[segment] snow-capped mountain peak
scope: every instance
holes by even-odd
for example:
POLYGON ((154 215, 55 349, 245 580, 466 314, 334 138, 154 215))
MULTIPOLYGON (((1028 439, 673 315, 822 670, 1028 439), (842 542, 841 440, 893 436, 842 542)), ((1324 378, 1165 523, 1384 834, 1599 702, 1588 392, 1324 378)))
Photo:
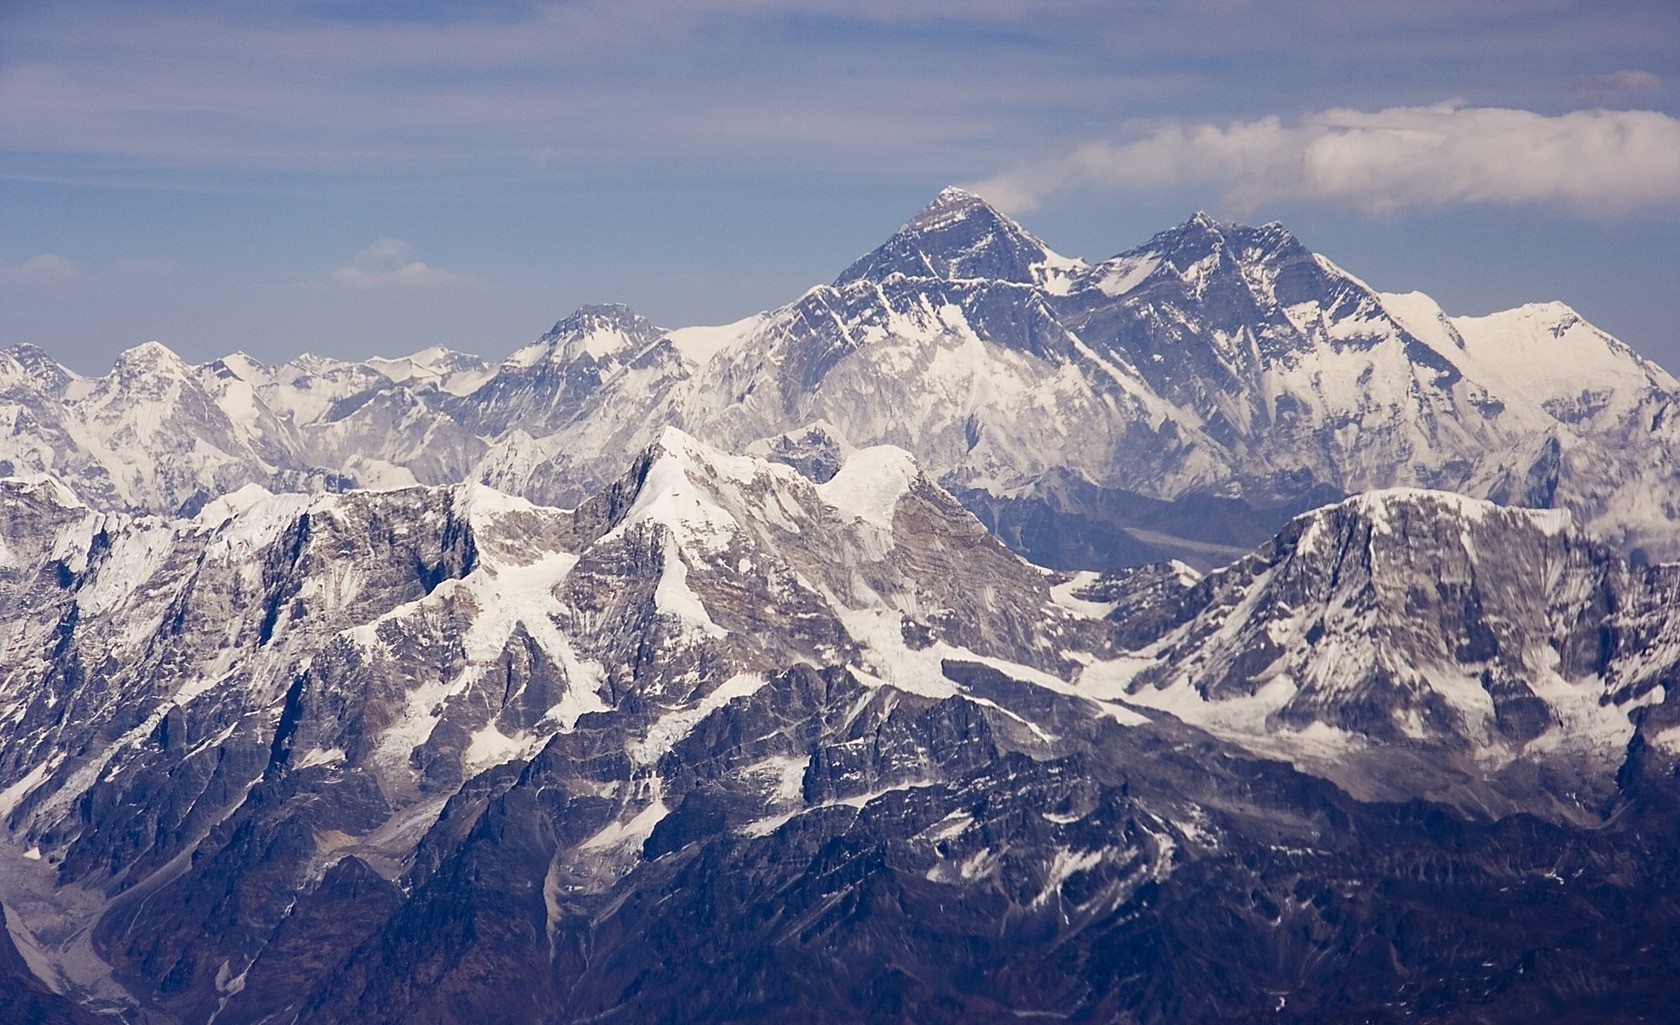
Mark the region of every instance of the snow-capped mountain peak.
POLYGON ((478 357, 441 346, 432 346, 402 357, 375 357, 368 360, 367 365, 397 384, 415 387, 434 387, 454 395, 467 395, 483 383, 493 371, 491 365, 478 357))
POLYGON ((629 307, 621 304, 584 305, 557 324, 534 343, 519 350, 508 359, 507 366, 529 367, 544 363, 573 363, 587 356, 595 362, 626 361, 662 337, 664 332, 629 307))
POLYGON ((1062 256, 977 195, 957 187, 947 187, 905 223, 885 244, 858 260, 835 280, 838 287, 857 280, 882 280, 894 274, 951 281, 980 279, 1042 286, 1054 292, 1064 290, 1066 277, 1085 267, 1081 261, 1062 256))
POLYGON ((971 216, 1002 217, 981 197, 958 186, 948 186, 940 191, 933 200, 911 217, 901 229, 901 233, 926 233, 944 228, 971 216))
POLYGON ((57 395, 78 376, 55 362, 46 351, 32 344, 23 343, 0 350, 0 388, 23 387, 26 391, 57 395))
MULTIPOLYGON (((1475 766, 1483 781, 1464 788, 1500 790, 1499 773, 1536 752, 1566 752, 1593 766, 1601 787, 1611 778, 1637 725, 1637 709, 1664 695, 1614 685, 1644 671, 1641 653, 1627 659, 1601 620, 1606 609, 1644 610, 1660 593, 1576 528, 1568 511, 1509 508, 1451 493, 1396 487, 1365 493, 1297 517, 1269 545, 1209 576, 1194 591, 1186 621, 1153 648, 1161 662, 1133 679, 1131 699, 1196 722, 1259 751, 1279 752, 1301 764, 1335 764, 1329 775, 1356 792, 1392 795, 1449 765, 1475 766), (1367 751, 1396 747, 1435 751, 1442 762, 1414 776, 1368 777, 1358 768, 1367 751)), ((1423 789, 1458 787, 1450 769, 1423 789)), ((1571 815, 1594 806, 1583 797, 1571 815)), ((1559 793, 1566 809, 1577 796, 1559 793)))
POLYGON ((122 351, 115 360, 114 369, 120 373, 163 372, 182 374, 189 372, 188 364, 175 352, 159 341, 149 340, 122 351))
MULTIPOLYGON (((235 355, 194 372, 230 425, 195 429, 218 419, 184 386, 175 401, 147 407, 174 422, 162 432, 134 431, 112 446, 79 425, 120 415, 157 382, 183 380, 183 366, 161 346, 133 349, 110 378, 75 378, 40 355, 16 350, 0 377, 16 408, 0 426, 0 468, 60 472, 89 500, 170 513, 226 484, 260 482, 280 490, 323 483, 383 486, 477 478, 546 503, 571 507, 602 487, 669 423, 733 451, 825 419, 860 447, 886 443, 910 449, 933 479, 974 503, 1036 501, 1133 505, 1118 492, 1168 502, 1210 493, 1279 509, 1238 537, 1218 528, 1221 556, 1193 557, 1209 567, 1312 502, 1372 486, 1415 485, 1573 508, 1579 520, 1620 546, 1667 558, 1680 504, 1667 496, 1667 445, 1680 445, 1675 380, 1558 303, 1478 317, 1453 319, 1424 297, 1383 295, 1308 247, 1277 222, 1249 228, 1202 213, 1095 267, 1059 256, 977 194, 948 188, 831 285, 729 326, 662 330, 623 305, 584 306, 507 360, 492 365, 440 349, 362 363, 308 356, 269 367, 235 355), (233 458, 213 476, 199 459, 181 461, 182 480, 156 488, 173 443, 191 435, 233 458), (131 466, 129 455, 141 442, 160 449, 131 466), (1072 498, 1089 485, 1111 494, 1072 498), (137 387, 109 387, 126 374, 137 387)), ((1095 565, 1139 556, 1119 540, 1095 565)))

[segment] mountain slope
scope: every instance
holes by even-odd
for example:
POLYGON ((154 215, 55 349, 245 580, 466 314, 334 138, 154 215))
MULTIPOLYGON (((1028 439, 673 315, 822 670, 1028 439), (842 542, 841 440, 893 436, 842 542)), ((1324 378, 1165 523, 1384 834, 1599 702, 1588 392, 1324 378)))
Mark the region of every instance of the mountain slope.
POLYGON ((1396 490, 1369 493, 1295 519, 1275 541, 1199 583, 1174 612, 1184 624, 1163 633, 1149 650, 1158 661, 1135 673, 1127 688, 1131 701, 1167 710, 1253 748, 1317 765, 1352 793, 1398 799, 1418 794, 1509 812, 1500 790, 1513 785, 1533 809, 1536 760, 1558 774, 1539 785, 1554 794, 1562 814, 1595 819, 1610 798, 1644 705, 1665 700, 1661 689, 1628 686, 1629 678, 1671 677, 1676 666, 1650 666, 1651 645, 1619 646, 1611 617, 1619 610, 1646 607, 1666 589, 1660 572, 1631 568, 1574 529, 1566 513, 1506 509, 1442 493, 1396 490), (1412 752, 1418 766, 1401 771, 1396 751, 1412 752))
POLYGON ((181 1022, 720 1020, 1006 1021, 1028 1013, 1092 1020, 1318 1020, 1331 1013, 1380 1017, 1402 987, 1421 1021, 1565 1013, 1573 1020, 1660 1020, 1676 922, 1673 765, 1680 751, 1674 572, 1627 564, 1556 513, 1515 511, 1439 493, 1382 492, 1301 516, 1267 546, 1205 579, 1178 566, 1101 578, 1048 573, 1010 554, 902 451, 807 435, 770 447, 781 459, 734 456, 670 429, 577 510, 536 506, 475 484, 308 497, 243 490, 181 521, 97 512, 51 479, 1 489, 7 658, 0 684, 1 897, 46 971, 66 993, 181 1022))

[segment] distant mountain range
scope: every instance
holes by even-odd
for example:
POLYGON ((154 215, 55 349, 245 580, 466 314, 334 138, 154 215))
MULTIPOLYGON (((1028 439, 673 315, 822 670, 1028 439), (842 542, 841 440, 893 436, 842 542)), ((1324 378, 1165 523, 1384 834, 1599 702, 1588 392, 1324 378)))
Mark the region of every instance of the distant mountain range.
POLYGON ((0 354, 0 407, 12 421, 0 449, 0 471, 54 474, 99 508, 181 515, 249 482, 278 491, 479 481, 544 504, 571 506, 609 481, 667 425, 733 452, 753 451, 815 423, 851 444, 902 446, 1019 552, 1060 568, 1146 563, 1170 554, 1209 569, 1259 542, 1296 512, 1365 489, 1393 486, 1435 487, 1507 504, 1569 509, 1592 532, 1635 558, 1680 556, 1673 478, 1675 379, 1557 302, 1476 318, 1449 318, 1426 296, 1381 294, 1304 247, 1280 225, 1238 228, 1200 216, 1095 266, 1061 256, 972 194, 949 188, 878 249, 790 304, 723 327, 661 329, 623 306, 585 307, 499 364, 440 349, 358 363, 308 356, 271 368, 241 354, 189 367, 156 342, 126 352, 106 378, 81 379, 27 346, 0 354))
POLYGON ((1423 297, 1376 294, 1285 233, 1192 221, 1097 266, 1060 257, 970 194, 948 189, 883 246, 789 306, 722 328, 658 329, 623 307, 586 307, 498 365, 440 350, 355 364, 308 357, 274 368, 237 355, 193 368, 156 343, 126 352, 108 378, 79 379, 36 350, 11 349, 1 367, 8 431, 0 511, 0 1020, 151 1025, 326 1023, 1221 1022, 1667 1022, 1680 990, 1680 565, 1650 559, 1674 549, 1668 375, 1557 305, 1454 320, 1423 297))

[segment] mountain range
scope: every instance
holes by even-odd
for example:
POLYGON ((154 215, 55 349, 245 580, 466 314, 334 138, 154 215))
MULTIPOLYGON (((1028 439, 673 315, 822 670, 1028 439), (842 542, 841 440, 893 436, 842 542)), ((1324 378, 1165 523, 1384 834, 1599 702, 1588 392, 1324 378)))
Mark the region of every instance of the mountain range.
POLYGON ((105 379, 81 378, 27 347, 0 360, 7 431, 0 501, 0 1018, 47 1022, 704 1022, 1667 1021, 1680 962, 1680 581, 1669 462, 1674 379, 1558 304, 1452 319, 1423 296, 1378 294, 1274 226, 1222 226, 1202 216, 1098 265, 1061 257, 971 194, 948 189, 882 246, 788 306, 721 328, 658 329, 625 307, 586 307, 499 364, 441 350, 359 364, 307 356, 274 368, 239 355, 192 367, 155 342, 127 352, 105 379))
POLYGON ((478 481, 540 503, 571 507, 612 480, 667 425, 731 452, 748 452, 815 424, 852 446, 899 445, 1018 551, 1057 568, 1142 564, 1171 556, 1210 569, 1262 541, 1294 514, 1354 492, 1393 486, 1434 487, 1508 504, 1562 509, 1629 556, 1661 560, 1679 555, 1673 488, 1676 380, 1560 303, 1537 304, 1485 317, 1450 317, 1423 294, 1382 294, 1303 246, 1281 226, 1230 227, 1200 216, 1096 265, 1061 256, 974 195, 948 188, 875 251, 790 304, 722 327, 660 329, 624 306, 585 307, 498 364, 441 349, 359 363, 307 356, 272 367, 240 354, 192 367, 155 342, 126 351, 106 378, 80 378, 29 346, 0 354, 0 408, 9 419, 0 471, 53 474, 98 507, 181 516, 248 482, 280 492, 478 481))

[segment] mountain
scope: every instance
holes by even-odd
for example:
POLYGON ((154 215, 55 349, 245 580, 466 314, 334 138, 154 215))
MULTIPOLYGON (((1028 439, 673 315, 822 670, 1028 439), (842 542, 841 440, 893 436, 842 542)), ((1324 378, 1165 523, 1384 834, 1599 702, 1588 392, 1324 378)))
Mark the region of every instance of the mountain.
POLYGON ((1652 610, 1666 601, 1672 569, 1636 570, 1577 532, 1565 512, 1500 508, 1446 493, 1403 490, 1370 492, 1295 519, 1273 542, 1205 579, 1180 599, 1174 618, 1183 621, 1142 649, 1159 659, 1132 679, 1130 700, 1177 715, 1254 750, 1310 763, 1351 793, 1370 798, 1403 799, 1416 795, 1505 814, 1531 804, 1537 782, 1530 761, 1539 752, 1551 768, 1575 767, 1541 783, 1558 803, 1557 814, 1595 818, 1614 794, 1614 774, 1626 757, 1641 707, 1663 701, 1673 665, 1651 664, 1652 648, 1620 642, 1633 610, 1652 610), (1500 797, 1507 784, 1526 796, 1513 808, 1500 797), (1395 751, 1408 751, 1417 764, 1404 768, 1395 751))
POLYGON ((836 279, 837 288, 858 280, 883 281, 895 275, 913 279, 980 280, 1042 286, 1054 291, 1073 271, 1083 269, 1083 262, 1059 255, 979 197, 960 188, 947 187, 881 247, 859 259, 836 279))
POLYGON ((1660 1020, 1668 1003, 1675 923, 1676 579, 1672 568, 1631 565, 1560 513, 1521 511, 1429 491, 1380 492, 1309 513, 1232 567, 1203 577, 1182 566, 1070 575, 1036 568, 1004 548, 902 449, 850 446, 818 430, 735 456, 669 428, 575 511, 539 506, 474 483, 309 496, 245 488, 180 519, 102 513, 50 478, 0 488, 1 594, 8 654, 0 684, 1 904, 40 990, 135 1021, 1006 1021, 1028 1014, 1101 1021, 1389 1019, 1398 992, 1421 1020, 1660 1020))
POLYGON ((1146 563, 1169 555, 1212 569, 1262 541, 1295 514, 1350 493, 1391 486, 1438 488, 1512 504, 1565 509, 1624 553, 1657 560, 1680 554, 1674 542, 1675 379, 1557 302, 1477 318, 1449 317, 1427 296, 1382 294, 1305 247, 1281 225, 1225 226, 1203 214, 1095 265, 1060 255, 974 194, 947 188, 874 251, 788 305, 726 326, 662 330, 624 306, 586 306, 498 365, 442 349, 357 364, 308 356, 271 369, 239 354, 191 369, 153 342, 125 355, 107 379, 79 379, 34 349, 7 356, 5 402, 14 425, 0 451, 13 473, 53 472, 101 508, 175 514, 250 482, 279 491, 480 481, 544 504, 577 505, 670 424, 732 452, 821 423, 849 444, 902 446, 1019 552, 1063 568, 1146 563))
POLYGON ((1378 293, 1275 226, 1229 226, 1202 215, 1098 264, 1061 256, 975 195, 950 188, 827 286, 728 326, 662 329, 623 305, 586 306, 499 364, 443 349, 357 362, 308 355, 271 367, 240 353, 192 367, 155 342, 125 352, 106 377, 80 377, 26 346, 0 361, 0 1019, 150 1025, 281 1025, 293 1022, 968 1022, 1668 1021, 1680 960, 1680 568, 1676 536, 1674 379, 1558 303, 1455 319, 1424 296, 1378 293))

